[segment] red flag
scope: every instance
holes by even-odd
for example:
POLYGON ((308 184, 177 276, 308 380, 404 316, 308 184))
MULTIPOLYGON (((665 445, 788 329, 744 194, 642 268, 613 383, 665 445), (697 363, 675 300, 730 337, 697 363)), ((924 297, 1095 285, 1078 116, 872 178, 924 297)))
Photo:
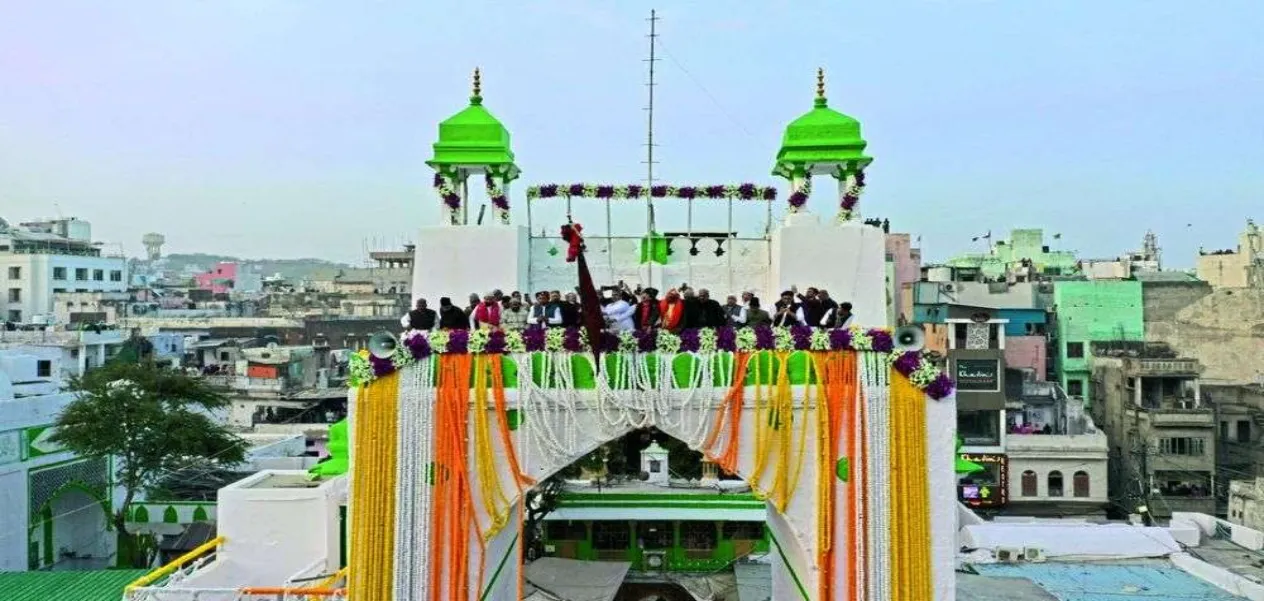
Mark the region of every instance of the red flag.
POLYGON ((586 262, 581 225, 576 223, 561 226, 562 239, 569 244, 567 258, 567 262, 577 262, 581 311, 583 326, 588 336, 589 346, 593 353, 597 373, 601 372, 601 361, 600 356, 601 340, 605 322, 599 298, 586 262))

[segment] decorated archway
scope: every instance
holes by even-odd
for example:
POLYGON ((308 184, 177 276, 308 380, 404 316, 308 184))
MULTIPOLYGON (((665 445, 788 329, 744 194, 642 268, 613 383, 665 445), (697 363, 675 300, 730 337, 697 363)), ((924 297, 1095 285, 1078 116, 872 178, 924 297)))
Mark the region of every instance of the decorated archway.
POLYGON ((951 383, 917 351, 898 352, 886 329, 722 329, 609 335, 599 371, 580 330, 557 329, 516 332, 460 331, 410 334, 391 358, 358 357, 352 371, 361 386, 352 403, 351 592, 362 598, 470 600, 521 599, 523 492, 595 448, 636 428, 653 426, 699 450, 725 470, 743 477, 767 504, 767 521, 774 543, 774 597, 780 599, 933 599, 932 532, 933 522, 928 475, 943 471, 945 489, 952 495, 951 383))
POLYGON ((66 558, 87 557, 101 558, 111 551, 109 532, 111 527, 110 504, 100 491, 80 482, 70 481, 56 488, 44 502, 33 510, 28 542, 29 552, 28 564, 33 569, 50 566, 66 558))

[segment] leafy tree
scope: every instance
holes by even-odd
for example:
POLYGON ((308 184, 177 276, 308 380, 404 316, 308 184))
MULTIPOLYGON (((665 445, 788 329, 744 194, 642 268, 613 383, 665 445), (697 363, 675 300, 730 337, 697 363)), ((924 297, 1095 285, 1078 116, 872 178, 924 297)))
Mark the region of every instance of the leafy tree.
POLYGON ((238 464, 244 459, 245 443, 210 417, 209 411, 227 406, 229 402, 223 395, 203 382, 177 371, 163 370, 148 362, 139 363, 114 361, 73 380, 71 388, 79 393, 58 418, 53 440, 82 457, 114 457, 117 465, 116 480, 125 492, 123 502, 113 510, 112 523, 118 533, 120 545, 118 561, 120 566, 143 568, 150 565, 153 553, 127 527, 126 517, 139 492, 156 483, 164 474, 192 464, 210 461, 224 467, 238 464))

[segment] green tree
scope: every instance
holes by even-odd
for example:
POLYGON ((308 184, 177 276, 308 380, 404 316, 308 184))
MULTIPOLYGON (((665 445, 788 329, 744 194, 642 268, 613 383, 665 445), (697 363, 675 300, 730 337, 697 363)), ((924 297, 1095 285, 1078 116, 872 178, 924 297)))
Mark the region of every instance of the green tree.
POLYGON ((210 417, 209 411, 227 406, 229 402, 223 395, 203 382, 177 371, 163 370, 147 362, 136 363, 115 361, 74 379, 71 387, 79 394, 58 417, 53 439, 81 457, 114 457, 116 467, 116 481, 124 490, 123 503, 113 508, 112 523, 119 536, 119 566, 143 568, 150 565, 153 550, 127 529, 126 517, 138 494, 158 481, 163 474, 196 463, 211 462, 220 466, 231 466, 243 461, 246 446, 243 441, 210 417))

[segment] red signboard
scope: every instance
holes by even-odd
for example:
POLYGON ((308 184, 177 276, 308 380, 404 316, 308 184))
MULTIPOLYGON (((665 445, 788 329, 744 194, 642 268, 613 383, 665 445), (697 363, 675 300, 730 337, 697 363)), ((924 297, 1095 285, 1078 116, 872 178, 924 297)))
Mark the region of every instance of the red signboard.
POLYGON ((274 365, 263 365, 249 364, 247 371, 247 376, 251 378, 274 379, 278 378, 278 367, 274 365))

